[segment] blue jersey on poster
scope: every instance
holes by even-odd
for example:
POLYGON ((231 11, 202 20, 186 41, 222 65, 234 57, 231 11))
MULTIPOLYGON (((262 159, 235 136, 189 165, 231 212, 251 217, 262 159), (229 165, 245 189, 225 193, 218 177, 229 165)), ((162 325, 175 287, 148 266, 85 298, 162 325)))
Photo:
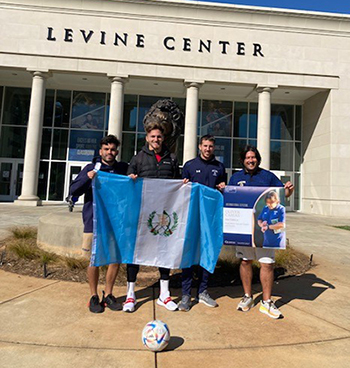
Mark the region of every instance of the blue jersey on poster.
MULTIPOLYGON (((258 217, 258 220, 266 221, 267 225, 274 225, 278 223, 285 223, 285 207, 279 204, 274 208, 269 210, 268 206, 265 206, 262 211, 258 217)), ((285 244, 285 233, 284 228, 277 230, 268 229, 264 232, 264 236, 263 247, 268 248, 279 248, 283 244, 285 244)))

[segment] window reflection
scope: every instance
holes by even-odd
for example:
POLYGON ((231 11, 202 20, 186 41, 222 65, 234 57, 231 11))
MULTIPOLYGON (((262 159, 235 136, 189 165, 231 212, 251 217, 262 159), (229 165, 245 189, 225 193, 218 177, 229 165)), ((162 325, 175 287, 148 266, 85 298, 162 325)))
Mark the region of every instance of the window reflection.
POLYGON ((26 140, 26 135, 27 127, 14 127, 2 126, 0 141, 0 157, 19 158, 24 158, 24 152, 26 140))
POLYGON ((134 155, 135 141, 135 134, 131 133, 123 133, 122 136, 122 147, 121 160, 126 162, 130 162, 131 159, 134 155))
POLYGON ((69 128, 70 116, 71 94, 71 91, 62 91, 58 90, 56 94, 55 113, 54 125, 56 127, 69 128))
POLYGON ((29 88, 25 88, 5 87, 5 97, 3 119, 3 124, 16 125, 27 125, 29 116, 29 112, 31 89, 29 88))
POLYGON ((105 105, 106 95, 101 93, 78 92, 74 92, 73 96, 72 111, 72 116, 71 127, 85 130, 96 129, 101 130, 104 126, 104 119, 105 105))
POLYGON ((54 97, 54 90, 46 90, 45 102, 44 113, 43 126, 50 127, 52 126, 53 117, 54 97))
POLYGON ((236 102, 234 106, 234 137, 247 137, 248 123, 248 103, 242 102, 236 102))
POLYGON ((249 132, 249 138, 257 138, 257 133, 258 113, 258 104, 256 103, 250 103, 249 106, 249 124, 248 128, 249 132))
POLYGON ((230 168, 231 166, 231 139, 223 138, 216 138, 215 145, 215 152, 216 159, 223 163, 225 167, 230 168))
POLYGON ((201 131, 201 135, 210 134, 216 136, 225 136, 230 137, 232 129, 232 102, 226 101, 203 100, 202 107, 202 116, 201 131))
POLYGON ((271 139, 293 140, 293 121, 294 105, 281 105, 271 104, 271 139))
POLYGON ((124 99, 124 103, 123 124, 123 130, 126 131, 136 131, 137 113, 137 96, 135 95, 125 95, 124 99))
POLYGON ((271 149, 270 154, 270 170, 274 170, 293 171, 293 153, 294 143, 290 142, 275 141, 271 141, 270 145, 271 149))
POLYGON ((233 148, 232 163, 232 167, 235 168, 239 168, 241 167, 240 158, 240 153, 244 148, 247 144, 247 140, 245 139, 233 139, 233 148))

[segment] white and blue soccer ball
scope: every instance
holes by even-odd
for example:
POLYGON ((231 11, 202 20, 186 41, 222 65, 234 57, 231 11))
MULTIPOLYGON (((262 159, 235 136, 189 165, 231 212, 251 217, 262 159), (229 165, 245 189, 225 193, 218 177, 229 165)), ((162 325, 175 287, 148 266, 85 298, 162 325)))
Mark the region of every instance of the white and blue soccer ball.
POLYGON ((167 324, 159 320, 154 320, 147 323, 142 332, 142 341, 145 346, 152 351, 156 352, 165 349, 169 342, 170 338, 170 332, 167 324))

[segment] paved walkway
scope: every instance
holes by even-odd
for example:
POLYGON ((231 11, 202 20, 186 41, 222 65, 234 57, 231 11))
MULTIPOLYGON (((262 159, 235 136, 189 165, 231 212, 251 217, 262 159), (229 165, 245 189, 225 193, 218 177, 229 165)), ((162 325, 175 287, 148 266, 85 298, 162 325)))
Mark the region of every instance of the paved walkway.
MULTIPOLYGON (((157 288, 140 289, 137 294, 139 302, 137 311, 131 315, 107 310, 101 315, 92 315, 86 307, 88 288, 86 284, 30 278, 0 271, 0 346, 1 352, 0 367, 143 367, 235 367, 239 366, 250 367, 274 366, 283 367, 348 367, 350 356, 350 297, 349 265, 350 261, 349 231, 335 229, 331 225, 350 224, 350 219, 328 218, 294 213, 287 216, 288 236, 292 245, 308 254, 313 254, 317 266, 306 274, 281 280, 274 286, 274 295, 285 318, 281 320, 273 320, 258 312, 257 306, 247 313, 237 312, 235 308, 242 293, 241 287, 214 288, 210 291, 220 304, 218 308, 212 309, 196 304, 189 313, 167 311, 156 304, 157 288), (156 318, 165 321, 170 327, 172 338, 168 351, 155 354, 144 349, 141 342, 141 331, 146 322, 156 318)), ((38 217, 51 211, 67 211, 66 207, 47 207, 27 209, 9 204, 0 204, 1 234, 6 234, 5 229, 15 224, 36 224, 38 217)), ((122 300, 125 296, 125 288, 117 288, 115 292, 122 300)), ((261 288, 255 284, 254 295, 259 302, 261 288)), ((179 290, 174 290, 174 295, 179 296, 179 290)))

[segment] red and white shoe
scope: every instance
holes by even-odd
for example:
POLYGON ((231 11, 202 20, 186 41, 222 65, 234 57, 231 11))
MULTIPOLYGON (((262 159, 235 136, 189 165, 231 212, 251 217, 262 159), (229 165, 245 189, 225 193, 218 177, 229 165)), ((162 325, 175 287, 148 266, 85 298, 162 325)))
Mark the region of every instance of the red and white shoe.
POLYGON ((123 311, 126 312, 131 313, 135 311, 135 307, 137 303, 136 299, 130 297, 126 299, 126 300, 123 304, 123 311))
POLYGON ((160 296, 157 301, 157 304, 164 307, 168 310, 170 311, 174 311, 177 310, 178 307, 176 303, 173 302, 170 296, 162 300, 160 296))

